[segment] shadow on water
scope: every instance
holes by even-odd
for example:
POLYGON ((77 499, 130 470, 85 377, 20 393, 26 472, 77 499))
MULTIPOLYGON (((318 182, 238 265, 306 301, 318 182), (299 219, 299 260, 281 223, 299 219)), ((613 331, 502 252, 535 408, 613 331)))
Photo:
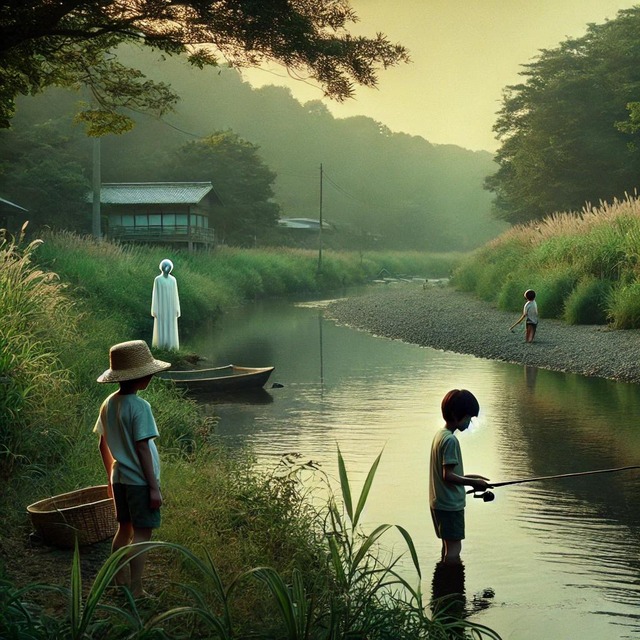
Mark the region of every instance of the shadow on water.
MULTIPOLYGON (((198 336, 191 346, 214 364, 234 362, 248 366, 275 366, 282 388, 265 390, 259 402, 211 399, 211 411, 219 417, 218 434, 234 444, 251 447, 260 464, 274 466, 284 451, 294 451, 317 462, 336 478, 336 443, 340 446, 355 486, 364 480, 373 459, 384 451, 367 508, 366 524, 398 523, 411 532, 423 567, 439 558, 439 543, 434 537, 428 512, 427 477, 430 441, 442 423, 440 400, 450 388, 470 388, 480 400, 481 410, 478 425, 459 436, 467 472, 484 474, 494 482, 640 464, 640 386, 489 361, 378 338, 326 321, 316 309, 283 303, 262 303, 231 314, 211 333, 198 336)), ((468 535, 463 548, 464 574, 448 575, 436 565, 431 586, 435 594, 449 593, 463 615, 496 629, 505 640, 640 638, 640 470, 597 476, 558 480, 496 488, 494 502, 467 500, 468 535), (494 598, 481 597, 488 583, 497 590, 494 598), (465 590, 481 596, 466 597, 465 590)))
POLYGON ((188 392, 191 397, 201 403, 214 405, 231 404, 242 404, 255 405, 268 404, 274 402, 274 397, 270 392, 263 388, 253 389, 240 390, 232 392, 219 392, 197 391, 188 392))
MULTIPOLYGON (((494 595, 493 589, 487 587, 480 593, 473 596, 471 600, 467 600, 465 585, 465 568, 463 563, 446 563, 439 561, 435 566, 433 574, 430 606, 432 614, 444 623, 453 623, 464 620, 491 606, 494 595)), ((467 638, 466 632, 462 629, 458 632, 452 631, 450 636, 451 640, 467 638)))

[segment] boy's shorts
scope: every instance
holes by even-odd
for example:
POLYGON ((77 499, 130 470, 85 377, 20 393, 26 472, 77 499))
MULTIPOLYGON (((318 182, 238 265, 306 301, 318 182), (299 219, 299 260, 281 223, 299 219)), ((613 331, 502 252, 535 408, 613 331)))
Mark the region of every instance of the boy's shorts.
POLYGON ((437 509, 431 509, 431 513, 436 535, 443 540, 457 541, 465 539, 465 529, 464 510, 454 511, 448 511, 437 509))
POLYGON ((161 521, 160 509, 152 509, 149 507, 150 495, 150 487, 147 485, 131 485, 119 483, 112 484, 116 513, 116 517, 117 521, 123 523, 130 522, 136 528, 159 528, 161 521))

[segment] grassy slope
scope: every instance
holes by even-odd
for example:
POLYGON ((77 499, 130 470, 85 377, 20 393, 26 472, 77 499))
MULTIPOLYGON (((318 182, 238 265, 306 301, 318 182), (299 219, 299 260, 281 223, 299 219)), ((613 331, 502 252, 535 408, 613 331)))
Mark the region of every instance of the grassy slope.
POLYGON ((640 328, 640 201, 628 198, 624 201, 583 211, 579 214, 571 213, 556 214, 541 221, 513 228, 465 259, 454 273, 453 282, 458 288, 472 292, 502 309, 517 312, 522 308, 524 290, 534 288, 542 317, 560 318, 571 324, 601 324, 609 322, 616 328, 640 328))
MULTIPOLYGON (((43 497, 106 481, 91 429, 101 400, 113 389, 94 381, 108 365, 108 347, 118 341, 151 337, 151 319, 149 315, 151 284, 167 251, 156 247, 127 249, 66 234, 46 236, 44 244, 19 247, 9 241, 0 244, 0 380, 0 448, 1 512, 0 539, 19 541, 30 531, 24 506, 43 497)), ((312 582, 324 580, 310 513, 298 498, 295 481, 256 474, 247 458, 231 458, 215 441, 215 422, 202 416, 197 405, 157 379, 143 395, 150 401, 159 426, 165 500, 162 538, 188 546, 208 549, 225 580, 249 566, 270 565, 286 573, 296 566, 305 566, 312 582)), ((392 272, 419 273, 435 277, 447 275, 455 257, 435 258, 418 254, 377 255, 325 254, 322 275, 317 277, 317 255, 299 251, 244 251, 228 249, 210 254, 169 254, 176 266, 184 315, 180 326, 187 331, 226 308, 251 297, 324 290, 362 282, 382 269, 392 272)), ((268 618, 272 615, 259 592, 253 590, 241 600, 247 618, 268 618)), ((165 580, 180 577, 180 564, 166 567, 165 580)), ((68 574, 64 569, 59 576, 64 584, 68 574)))

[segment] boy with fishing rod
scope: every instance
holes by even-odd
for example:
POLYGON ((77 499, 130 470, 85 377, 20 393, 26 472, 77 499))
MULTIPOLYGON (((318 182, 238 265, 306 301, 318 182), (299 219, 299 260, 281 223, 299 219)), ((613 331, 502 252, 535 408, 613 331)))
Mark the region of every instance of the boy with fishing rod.
MULTIPOLYGON (((154 441, 159 435, 149 402, 137 396, 137 392, 146 389, 154 374, 170 368, 170 363, 154 359, 146 343, 140 339, 114 345, 109 352, 110 367, 96 380, 101 383, 119 383, 119 390, 109 395, 102 405, 94 429, 99 436, 99 449, 108 479, 109 493, 114 499, 118 528, 112 542, 112 552, 126 546, 151 540, 153 529, 160 527, 160 510, 162 499, 159 483, 160 473, 158 452, 154 441)), ((134 597, 146 596, 142 586, 146 553, 132 557, 128 565, 122 568, 116 577, 116 584, 130 588, 134 597)))
POLYGON ((446 394, 441 403, 441 409, 445 424, 434 436, 431 448, 429 494, 431 514, 437 536, 442 540, 441 560, 445 563, 461 563, 460 555, 465 532, 464 510, 466 499, 465 486, 471 486, 475 492, 484 492, 491 486, 485 477, 474 474, 465 474, 459 442, 454 434, 456 430, 463 432, 469 427, 472 418, 479 415, 479 403, 473 394, 467 390, 453 389, 446 394))

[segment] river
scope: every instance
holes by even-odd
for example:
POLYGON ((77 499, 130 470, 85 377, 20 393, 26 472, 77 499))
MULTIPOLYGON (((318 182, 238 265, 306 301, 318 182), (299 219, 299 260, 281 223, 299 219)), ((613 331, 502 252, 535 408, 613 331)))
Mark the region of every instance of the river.
MULTIPOLYGON (((250 305, 229 313, 212 329, 189 338, 186 345, 211 361, 211 365, 277 366, 264 391, 240 402, 217 399, 211 409, 220 419, 217 432, 234 445, 251 447, 260 465, 274 468, 283 453, 294 452, 318 464, 332 478, 337 478, 337 446, 342 453, 356 495, 378 453, 383 454, 365 512, 364 524, 366 531, 383 522, 405 526, 415 541, 423 573, 423 593, 430 594, 440 547, 428 514, 428 452, 434 431, 441 426, 440 400, 450 388, 469 388, 480 401, 480 415, 469 430, 459 435, 467 472, 484 474, 494 482, 640 464, 640 386, 525 367, 420 347, 359 332, 324 319, 322 302, 269 301, 250 305)), ((640 469, 622 472, 547 481, 496 488, 493 503, 469 498, 466 511, 467 537, 463 545, 465 606, 472 620, 497 630, 505 640, 606 640, 640 637, 640 469)), ((401 552, 401 538, 390 536, 387 543, 401 552)))

